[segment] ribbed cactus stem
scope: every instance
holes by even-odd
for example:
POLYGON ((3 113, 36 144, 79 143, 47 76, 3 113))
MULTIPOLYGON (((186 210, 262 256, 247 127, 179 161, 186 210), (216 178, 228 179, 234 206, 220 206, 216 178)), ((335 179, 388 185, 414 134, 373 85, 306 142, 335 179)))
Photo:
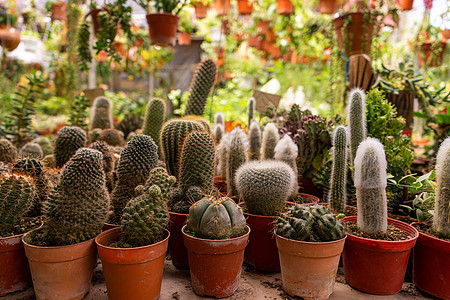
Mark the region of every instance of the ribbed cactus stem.
POLYGON ((217 146, 220 142, 222 138, 225 134, 225 128, 220 124, 215 124, 213 130, 214 141, 217 146))
POLYGON ((433 225, 436 230, 440 233, 446 235, 450 235, 450 137, 447 137, 442 143, 437 154, 436 165, 437 185, 435 201, 435 208, 433 225))
POLYGON ((261 129, 260 124, 256 120, 252 120, 254 121, 251 121, 250 126, 248 132, 248 137, 250 146, 249 147, 249 160, 258 160, 260 159, 261 151, 261 142, 262 144, 261 129))
POLYGON ((248 126, 248 129, 250 126, 252 121, 255 117, 255 111, 256 101, 254 97, 252 97, 248 99, 247 108, 248 126))
POLYGON ((357 224, 363 231, 370 234, 375 233, 382 233, 386 232, 387 226, 387 198, 386 194, 387 178, 386 172, 387 170, 387 163, 383 146, 377 139, 372 138, 368 138, 360 144, 357 151, 355 161, 355 182, 358 212, 357 215, 357 224))
POLYGON ((274 123, 270 123, 265 126, 263 133, 262 139, 261 158, 263 160, 274 159, 275 149, 276 146, 279 140, 279 133, 277 128, 275 124, 274 123))
POLYGON ((236 189, 235 174, 239 167, 247 162, 248 158, 248 141, 244 131, 239 128, 235 128, 230 134, 228 142, 227 153, 227 170, 226 174, 227 182, 227 190, 228 196, 236 196, 238 193, 236 189))
POLYGON ((147 106, 143 125, 142 130, 142 134, 150 136, 158 147, 158 153, 161 158, 161 148, 160 135, 163 124, 165 121, 166 108, 163 100, 158 98, 154 98, 148 102, 147 106))
POLYGON ((112 107, 112 103, 107 97, 101 96, 95 99, 92 107, 91 108, 91 114, 89 128, 90 131, 96 128, 106 129, 109 128, 113 128, 112 107))
POLYGON ((365 102, 366 96, 363 90, 359 88, 355 88, 350 91, 349 97, 349 102, 348 115, 349 129, 350 137, 349 135, 350 145, 350 157, 351 163, 353 166, 358 146, 367 138, 366 121, 366 106, 365 102))
POLYGON ((225 118, 223 113, 219 112, 215 114, 214 119, 214 124, 216 125, 220 124, 221 125, 225 128, 225 118))
POLYGON ((330 208, 333 212, 338 213, 344 213, 345 209, 345 205, 347 196, 346 194, 347 174, 347 140, 348 142, 347 133, 347 129, 343 126, 339 126, 334 129, 332 144, 333 145, 332 152, 332 167, 329 197, 330 208))
POLYGON ((298 184, 298 177, 297 162, 296 162, 298 154, 298 147, 288 135, 285 135, 278 143, 275 149, 275 155, 274 157, 276 160, 284 162, 290 166, 293 171, 294 175, 294 188, 290 196, 294 197, 297 196, 299 187, 298 184))

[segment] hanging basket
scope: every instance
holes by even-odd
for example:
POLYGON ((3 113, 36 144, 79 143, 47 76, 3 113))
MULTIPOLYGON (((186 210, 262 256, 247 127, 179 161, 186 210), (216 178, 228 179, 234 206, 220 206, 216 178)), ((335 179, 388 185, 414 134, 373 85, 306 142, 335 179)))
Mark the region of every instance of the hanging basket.
POLYGON ((395 94, 387 92, 386 95, 387 100, 393 104, 397 109, 398 115, 403 117, 406 121, 405 129, 411 129, 413 118, 414 107, 415 91, 403 91, 398 94, 395 94))
POLYGON ((283 15, 289 15, 293 13, 294 12, 294 8, 293 3, 289 0, 277 0, 277 6, 276 10, 278 14, 283 15))
POLYGON ((417 49, 418 62, 420 67, 426 66, 429 67, 435 67, 443 65, 444 56, 447 44, 446 42, 437 42, 431 43, 427 42, 420 45, 417 49))
POLYGON ((337 0, 320 0, 318 6, 318 11, 322 14, 333 14, 338 11, 339 3, 337 0))
POLYGON ((21 39, 20 31, 15 29, 16 28, 9 27, 5 25, 0 25, 0 46, 9 51, 12 51, 17 48, 20 43, 21 39))
POLYGON ((215 0, 213 4, 213 7, 216 12, 217 16, 228 15, 230 8, 231 5, 230 0, 215 0))
POLYGON ((149 27, 149 34, 150 44, 154 45, 165 46, 175 46, 176 42, 176 38, 177 30, 179 19, 177 16, 167 13, 155 13, 153 14, 147 14, 146 16, 149 27))
POLYGON ((198 19, 202 19, 206 18, 207 14, 207 6, 205 6, 202 2, 198 2, 193 5, 195 10, 195 17, 198 19))
POLYGON ((412 10, 413 6, 413 4, 414 0, 397 0, 399 5, 401 9, 405 11, 412 10))

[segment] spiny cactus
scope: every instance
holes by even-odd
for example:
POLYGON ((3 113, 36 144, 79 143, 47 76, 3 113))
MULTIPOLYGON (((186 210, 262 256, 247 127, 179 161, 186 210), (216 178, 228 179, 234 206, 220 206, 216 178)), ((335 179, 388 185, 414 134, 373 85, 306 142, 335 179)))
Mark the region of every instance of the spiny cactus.
POLYGON ((345 209, 345 205, 347 196, 346 194, 347 176, 347 140, 348 142, 347 133, 347 129, 343 126, 339 126, 334 129, 332 142, 333 146, 332 151, 332 167, 329 197, 330 208, 333 212, 338 213, 344 213, 345 209))
POLYGON ((273 159, 275 154, 274 150, 279 140, 279 135, 278 130, 275 124, 274 123, 270 123, 265 126, 262 137, 261 159, 266 160, 273 159))
POLYGON ((248 99, 247 108, 248 125, 247 123, 248 129, 250 126, 252 121, 255 117, 255 116, 256 99, 253 97, 252 97, 248 99))
POLYGON ((91 106, 90 127, 89 127, 90 131, 96 128, 106 129, 109 128, 113 128, 112 107, 112 103, 107 97, 101 96, 95 99, 92 108, 91 106))
POLYGON ((214 141, 216 145, 219 145, 222 138, 225 134, 225 128, 220 124, 215 124, 213 130, 214 141))
POLYGON ((139 186, 136 188, 138 196, 130 201, 124 209, 122 220, 122 242, 125 246, 138 247, 153 244, 161 239, 168 224, 169 218, 166 202, 169 190, 171 186, 176 180, 174 176, 169 176, 164 168, 157 167, 152 170, 148 179, 144 186, 139 186))
POLYGON ((95 128, 95 129, 90 130, 89 135, 89 142, 92 143, 98 141, 99 138, 101 133, 103 130, 99 128, 95 128))
POLYGON ((37 158, 37 159, 41 159, 44 157, 42 149, 40 145, 36 143, 32 142, 28 142, 30 143, 26 143, 20 150, 20 154, 21 156, 37 158))
POLYGON ((179 119, 183 120, 194 121, 195 121, 201 125, 202 125, 203 129, 203 131, 207 132, 211 134, 212 132, 210 124, 204 117, 195 115, 186 115, 179 119))
POLYGON ((3 162, 8 163, 12 163, 16 160, 17 154, 17 150, 15 146, 8 140, 4 138, 0 138, 0 161, 3 162))
POLYGON ((250 126, 248 131, 249 147, 249 160, 259 160, 261 155, 261 128, 259 123, 255 120, 251 121, 250 126))
POLYGON ((433 223, 433 227, 440 233, 446 235, 450 235, 450 163, 450 136, 442 142, 437 155, 436 164, 436 169, 437 185, 435 201, 435 210, 433 223))
POLYGON ((226 167, 227 189, 227 193, 229 197, 238 195, 238 191, 236 190, 235 175, 239 167, 247 162, 248 158, 248 141, 244 131, 239 128, 235 128, 229 135, 226 154, 227 156, 226 167))
POLYGON ((220 144, 217 148, 217 170, 216 175, 221 177, 224 182, 226 180, 227 166, 227 152, 229 141, 229 134, 225 134, 221 140, 220 144))
POLYGON ((149 135, 153 139, 155 143, 158 147, 158 153, 160 157, 162 157, 160 137, 162 127, 165 120, 166 109, 165 104, 163 100, 158 98, 154 98, 148 102, 147 106, 143 125, 142 130, 142 134, 149 135))
POLYGON ((56 167, 59 168, 63 167, 66 162, 73 156, 78 149, 85 147, 86 143, 86 133, 81 128, 74 126, 64 126, 58 133, 55 143, 55 147, 54 152, 56 163, 56 167))
POLYGON ((113 128, 109 128, 101 131, 100 136, 99 134, 98 140, 104 141, 106 143, 111 146, 123 146, 124 144, 124 137, 122 132, 113 128))
POLYGON ((366 96, 363 90, 359 88, 355 88, 350 91, 349 97, 349 102, 348 115, 349 129, 350 137, 349 135, 350 145, 350 161, 353 166, 354 162, 359 144, 365 140, 367 135, 366 124, 366 107, 365 100, 366 96))
POLYGON ((357 217, 357 224, 361 230, 367 233, 382 233, 386 232, 387 226, 387 199, 386 195, 387 177, 386 173, 387 163, 383 146, 377 139, 372 138, 368 138, 360 144, 357 151, 355 161, 355 182, 358 212, 357 217))
POLYGON ((144 135, 136 135, 133 139, 128 142, 121 154, 116 173, 117 175, 117 182, 112 194, 113 216, 111 216, 110 222, 114 224, 120 224, 123 211, 124 208, 127 204, 135 195, 135 189, 137 186, 145 183, 151 171, 158 163, 157 147, 151 137, 144 135))
POLYGON ((310 242, 325 242, 337 240, 345 237, 345 229, 341 221, 340 221, 332 214, 328 208, 317 204, 311 205, 298 205, 293 206, 275 222, 275 228, 276 234, 289 239, 310 242))
POLYGON ((189 214, 187 220, 187 228, 193 232, 194 232, 196 237, 211 239, 226 239, 240 236, 246 233, 246 222, 241 209, 231 198, 226 197, 222 197, 219 195, 211 195, 204 198, 192 205, 189 209, 189 214))
POLYGON ((89 148, 92 149, 96 150, 102 153, 103 161, 103 168, 105 175, 106 181, 106 185, 109 192, 111 192, 113 188, 112 174, 113 164, 113 159, 110 147, 105 142, 101 141, 98 141, 92 144, 91 144, 89 148))
POLYGON ((131 132, 134 132, 142 127, 143 121, 141 117, 137 114, 133 113, 127 113, 124 117, 119 123, 119 124, 115 125, 115 128, 123 132, 124 136, 127 140, 127 141, 131 140, 128 137, 131 132))
POLYGON ((237 171, 234 181, 239 195, 239 199, 245 202, 249 213, 258 215, 273 216, 279 215, 285 207, 285 203, 292 194, 298 183, 295 180, 295 174, 291 167, 284 162, 271 160, 264 161, 251 161, 241 166, 237 171))
POLYGON ((53 146, 51 141, 48 137, 44 136, 42 136, 33 140, 32 142, 40 145, 44 155, 45 156, 53 153, 53 146))
POLYGON ((48 245, 52 246, 69 245, 79 243, 93 238, 99 234, 103 225, 106 220, 109 206, 109 196, 105 184, 105 179, 102 162, 102 154, 98 151, 91 149, 83 148, 78 150, 72 158, 67 163, 62 171, 60 179, 57 186, 52 190, 47 201, 44 206, 44 220, 42 242, 46 241, 48 245))
POLYGON ((223 113, 219 112, 215 114, 214 119, 214 125, 222 125, 225 129, 225 118, 223 113))
POLYGON ((297 197, 299 188, 298 183, 298 172, 296 162, 298 154, 298 148, 289 136, 285 135, 277 144, 275 148, 275 154, 274 156, 275 160, 282 161, 290 166, 294 173, 294 177, 295 185, 291 197, 297 197))

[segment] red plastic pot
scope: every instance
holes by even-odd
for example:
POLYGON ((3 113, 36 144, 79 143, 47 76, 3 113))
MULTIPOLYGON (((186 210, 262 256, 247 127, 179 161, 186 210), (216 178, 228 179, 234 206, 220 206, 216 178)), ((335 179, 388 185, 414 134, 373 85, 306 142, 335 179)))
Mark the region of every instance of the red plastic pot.
POLYGON ((289 0, 277 0, 277 6, 276 10, 278 14, 283 15, 289 15, 293 13, 294 9, 294 7, 291 1, 289 0))
POLYGON ((156 13, 152 14, 147 14, 146 16, 149 27, 149 34, 150 44, 154 45, 167 46, 175 46, 176 42, 176 36, 179 18, 177 16, 167 13, 156 13))
POLYGON ((108 223, 104 223, 102 228, 102 232, 107 231, 107 230, 120 227, 120 225, 112 224, 108 223))
POLYGON ((21 240, 23 235, 16 235, 10 237, 0 238, 0 264, 1 268, 0 277, 0 297, 5 296, 6 294, 26 289, 32 285, 30 271, 27 258, 24 250, 24 246, 21 240))
MULTIPOLYGON (((380 295, 388 295, 397 293, 401 290, 406 271, 409 255, 416 242, 419 233, 415 228, 405 223, 392 219, 388 219, 388 223, 393 225, 408 234, 411 238, 401 241, 387 241, 367 239, 348 234, 343 253, 343 258, 344 272, 346 281, 350 286, 363 292, 380 295)), ((343 219, 344 222, 357 222, 357 216, 350 216, 343 219)))
POLYGON ((244 235, 236 238, 221 240, 212 240, 196 238, 186 234, 184 231, 185 227, 182 228, 184 242, 188 250, 190 269, 191 281, 194 292, 201 296, 212 296, 218 298, 230 297, 238 288, 242 267, 244 252, 250 233, 250 229, 247 225, 248 232, 244 235))
POLYGON ((407 10, 412 10, 413 6, 413 4, 414 0, 397 0, 399 5, 401 9, 406 11, 407 10))
POLYGON ((214 0, 213 7, 216 12, 217 16, 228 15, 230 8, 231 4, 230 0, 214 0))
POLYGON ((181 45, 190 45, 191 43, 191 34, 186 32, 182 32, 178 33, 178 44, 181 45))
POLYGON ((113 248, 107 246, 120 240, 121 228, 115 228, 100 234, 95 240, 100 258, 102 263, 109 299, 113 300, 130 299, 159 299, 163 274, 165 254, 167 250, 169 237, 169 233, 166 229, 164 240, 154 244, 141 247, 131 248, 113 248))
POLYGON ((240 15, 248 15, 252 13, 253 8, 253 4, 248 1, 250 0, 238 0, 238 11, 240 15))
POLYGON ((64 2, 60 1, 62 2, 57 2, 53 3, 52 8, 52 15, 51 19, 54 21, 55 20, 65 21, 66 19, 66 2, 64 2))
POLYGON ((206 18, 207 14, 207 6, 205 6, 202 2, 198 2, 193 5, 195 9, 195 17, 198 19, 202 19, 206 18))
POLYGON ((175 267, 181 269, 189 269, 189 263, 187 251, 183 241, 183 235, 181 231, 186 222, 188 214, 184 214, 169 212, 170 221, 169 222, 169 230, 170 234, 169 243, 169 252, 171 256, 172 262, 175 267))

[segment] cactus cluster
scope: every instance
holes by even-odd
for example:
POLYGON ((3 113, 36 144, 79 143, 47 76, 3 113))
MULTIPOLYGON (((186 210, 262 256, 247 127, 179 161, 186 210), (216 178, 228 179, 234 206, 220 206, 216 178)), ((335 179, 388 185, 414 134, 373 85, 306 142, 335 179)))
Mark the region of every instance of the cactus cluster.
POLYGON ((235 128, 229 135, 227 140, 226 161, 227 194, 231 197, 232 196, 237 196, 238 194, 236 187, 235 175, 240 166, 244 164, 248 161, 248 140, 246 135, 244 131, 239 128, 235 128))
POLYGON ((325 242, 337 240, 345 237, 345 228, 341 221, 340 221, 332 214, 328 208, 317 204, 311 205, 298 205, 290 207, 288 211, 275 221, 275 228, 276 234, 286 238, 300 241, 313 242, 325 242))
POLYGON ((355 88, 350 91, 349 98, 348 119, 349 125, 350 155, 350 159, 351 165, 353 165, 358 147, 366 138, 367 134, 366 123, 366 105, 365 100, 366 96, 363 90, 359 88, 355 88))
POLYGON ((17 150, 15 146, 8 140, 4 138, 0 138, 0 161, 6 163, 12 163, 16 160, 17 154, 17 150))
POLYGON ((346 196, 347 174, 347 152, 348 154, 347 145, 348 140, 347 133, 347 129, 343 126, 339 126, 334 129, 332 145, 333 145, 332 152, 332 167, 330 189, 328 199, 332 211, 336 213, 344 213, 347 194, 346 196))
POLYGON ((259 122, 255 120, 254 120, 250 122, 248 133, 249 147, 249 160, 259 160, 261 156, 261 143, 262 145, 261 128, 259 122))
POLYGON ((162 156, 162 151, 160 139, 161 130, 164 122, 165 122, 166 109, 165 104, 163 100, 158 98, 153 99, 148 101, 143 125, 142 130, 142 134, 150 136, 158 147, 158 153, 161 158, 162 156))
POLYGON ((89 131, 89 142, 92 143, 98 141, 99 138, 101 133, 103 130, 100 128, 96 128, 89 131))
POLYGON ((450 235, 450 163, 450 137, 444 140, 441 145, 438 152, 436 162, 436 169, 437 185, 435 201, 435 205, 433 225, 434 229, 439 233, 447 236, 450 235))
POLYGON ((290 166, 294 173, 294 179, 295 185, 291 197, 296 197, 299 189, 298 182, 298 172, 296 162, 298 154, 298 148, 289 136, 285 135, 278 143, 275 149, 275 153, 274 158, 279 161, 283 161, 290 166))
POLYGON ((20 150, 19 155, 25 157, 31 157, 39 159, 42 159, 44 156, 41 146, 39 144, 32 142, 28 142, 30 143, 26 143, 20 150))
POLYGON ((66 162, 75 154, 78 149, 85 147, 86 143, 86 133, 80 128, 76 126, 64 126, 58 133, 55 143, 54 156, 55 154, 56 167, 59 168, 63 167, 66 162))
POLYGON ((124 145, 124 134, 120 131, 116 129, 112 128, 108 128, 101 131, 98 137, 98 140, 103 141, 109 145, 112 146, 118 146, 120 147, 124 145))
POLYGON ((267 160, 274 159, 275 152, 275 148, 280 138, 279 135, 278 129, 274 123, 270 123, 265 126, 262 136, 261 158, 263 160, 267 160))
POLYGON ((92 108, 91 106, 90 128, 89 126, 90 131, 94 129, 98 128, 102 129, 113 128, 112 107, 112 103, 107 97, 101 96, 95 99, 92 108))

